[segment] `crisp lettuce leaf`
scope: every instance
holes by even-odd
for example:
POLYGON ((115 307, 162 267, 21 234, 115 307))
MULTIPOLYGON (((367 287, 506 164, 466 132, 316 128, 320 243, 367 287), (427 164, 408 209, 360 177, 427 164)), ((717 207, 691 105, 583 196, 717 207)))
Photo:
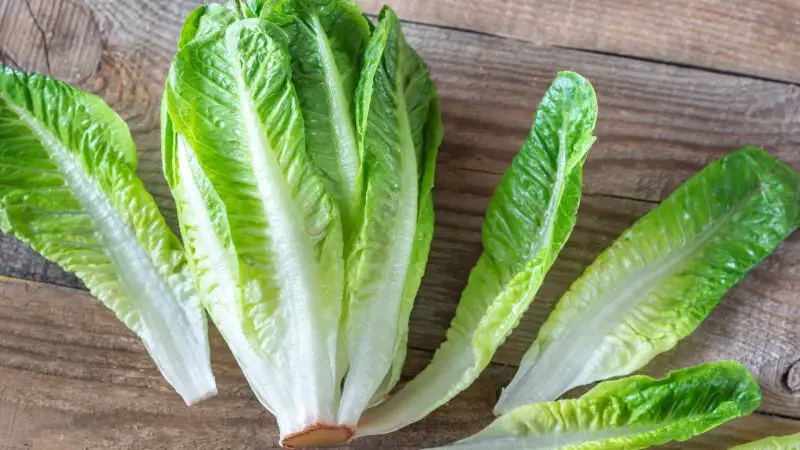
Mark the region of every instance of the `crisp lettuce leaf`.
POLYGON ((367 21, 356 4, 349 0, 284 0, 269 9, 268 20, 284 29, 289 39, 289 48, 292 59, 292 78, 300 103, 305 125, 307 151, 323 175, 328 191, 336 200, 345 222, 345 233, 351 233, 349 225, 354 216, 353 204, 361 164, 355 126, 355 95, 365 47, 370 35, 367 21))
POLYGON ((210 4, 201 6, 192 11, 186 19, 182 27, 178 44, 178 51, 194 39, 201 40, 224 32, 227 26, 237 20, 236 14, 229 8, 219 4, 210 4))
POLYGON ((656 355, 670 349, 681 339, 694 331, 730 288, 740 280, 798 226, 800 202, 800 179, 795 171, 759 149, 745 148, 713 163, 678 189, 659 206, 628 230, 586 270, 559 302, 526 355, 513 381, 503 392, 494 412, 507 413, 520 405, 553 400, 571 388, 612 377, 628 374, 642 367, 656 355))
POLYGON ((196 287, 203 305, 209 313, 230 349, 257 398, 268 410, 273 411, 265 393, 267 384, 273 381, 261 361, 262 357, 257 348, 249 341, 241 322, 238 306, 244 303, 245 298, 239 284, 239 264, 233 243, 225 206, 197 162, 197 158, 185 137, 174 132, 173 125, 168 113, 166 97, 162 105, 162 151, 164 158, 164 169, 177 209, 181 234, 196 287))
POLYGON ((237 19, 249 19, 258 18, 259 16, 260 9, 274 2, 273 1, 259 0, 250 1, 242 0, 230 0, 224 5, 233 12, 237 19))
POLYGON ((770 437, 749 443, 733 447, 729 450, 795 450, 800 449, 800 434, 793 434, 795 435, 779 436, 770 437))
POLYGON ((588 81, 571 72, 562 72, 549 88, 538 109, 529 139, 522 147, 498 186, 488 208, 483 230, 484 252, 472 272, 447 335, 447 340, 437 351, 427 368, 386 402, 367 412, 359 426, 358 435, 367 435, 388 433, 417 421, 453 397, 472 383, 489 362, 497 348, 516 325, 539 288, 545 275, 569 236, 574 225, 581 193, 582 165, 594 140, 592 133, 596 122, 597 108, 595 93, 588 81))
POLYGON ((502 416, 476 435, 443 448, 493 450, 547 450, 558 449, 583 450, 640 449, 675 441, 685 441, 728 421, 750 414, 759 406, 761 399, 759 386, 747 369, 737 362, 719 362, 673 372, 661 380, 640 376, 603 383, 579 399, 541 403, 521 406, 502 416))
POLYGON ((175 137, 165 141, 165 160, 174 161, 165 167, 177 201, 187 246, 209 313, 231 347, 261 402, 276 415, 283 439, 311 428, 335 425, 340 378, 336 360, 344 278, 343 236, 337 209, 306 152, 303 117, 291 80, 291 63, 285 33, 276 26, 260 19, 240 20, 206 39, 193 39, 180 50, 173 63, 167 85, 168 121, 175 137))
MULTIPOLYGON (((343 222, 343 232, 346 238, 354 233, 353 222, 357 213, 354 209, 355 193, 361 165, 355 126, 355 94, 365 46, 369 36, 367 21, 356 4, 348 0, 280 0, 266 6, 263 1, 256 5, 261 15, 284 30, 289 40, 289 50, 292 60, 292 78, 299 100, 305 126, 306 150, 321 174, 327 190, 337 203, 343 222)), ((348 368, 348 362, 345 339, 340 339, 337 366, 343 377, 348 368)), ((347 323, 343 317, 341 326, 343 331, 347 323)))
POLYGON ((426 126, 426 145, 420 190, 420 208, 418 216, 416 235, 408 274, 401 301, 398 319, 398 334, 392 364, 389 372, 378 390, 373 397, 373 403, 380 401, 392 390, 399 380, 406 357, 410 314, 426 268, 434 231, 435 217, 432 190, 434 182, 435 168, 438 150, 443 138, 443 124, 438 101, 435 97, 431 102, 428 122, 426 126))
POLYGON ((0 66, 0 228, 27 243, 44 256, 76 274, 94 294, 140 337, 165 377, 188 404, 216 394, 216 388, 210 365, 205 315, 199 303, 179 239, 169 230, 154 201, 135 174, 137 163, 136 151, 127 126, 100 98, 84 93, 55 80, 35 74, 28 74, 0 66))
POLYGON ((350 365, 343 391, 339 414, 339 422, 353 427, 375 396, 395 382, 398 360, 404 357, 404 345, 409 313, 427 257, 430 242, 433 213, 430 195, 436 151, 439 145, 441 129, 440 117, 434 102, 436 91, 424 62, 405 42, 397 16, 387 8, 382 13, 366 48, 356 101, 356 132, 361 161, 355 204, 359 214, 354 221, 355 233, 348 247, 346 349, 350 365))

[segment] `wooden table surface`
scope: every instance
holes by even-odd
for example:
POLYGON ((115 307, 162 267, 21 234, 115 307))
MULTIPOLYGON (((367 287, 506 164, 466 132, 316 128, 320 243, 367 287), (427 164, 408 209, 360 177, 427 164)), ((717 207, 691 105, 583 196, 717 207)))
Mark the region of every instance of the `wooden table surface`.
MULTIPOLYGON (((442 340, 471 267, 480 253, 479 235, 484 208, 500 175, 525 137, 539 99, 559 68, 577 70, 592 81, 599 95, 598 140, 585 167, 585 195, 575 231, 522 324, 496 355, 495 362, 473 387, 422 422, 391 435, 357 442, 359 448, 412 448, 449 442, 485 426, 498 388, 512 377, 515 366, 557 298, 592 259, 628 226, 709 161, 747 144, 760 145, 782 159, 800 168, 800 2, 794 0, 672 0, 657 2, 614 0, 390 0, 402 19, 410 42, 427 59, 440 89, 446 132, 438 165, 436 190, 437 228, 428 270, 412 316, 408 376, 419 370, 442 340)), ((217 333, 212 331, 213 361, 221 395, 187 409, 161 378, 138 340, 99 303, 82 290, 80 282, 5 235, 0 244, 0 326, 0 448, 92 448, 274 448, 277 439, 273 419, 258 405, 217 333)), ((141 157, 140 174, 171 221, 176 215, 159 168, 158 121, 162 84, 184 16, 200 2, 188 0, 0 0, 0 59, 1 63, 50 74, 101 96, 130 123, 141 157)), ((755 415, 721 427, 678 448, 715 449, 768 435, 800 432, 800 235, 796 234, 727 296, 696 333, 649 365, 644 372, 661 376, 666 370, 724 358, 740 359, 755 373, 764 390, 764 403, 755 415)), ((378 13, 382 0, 361 0, 368 14, 378 13)))

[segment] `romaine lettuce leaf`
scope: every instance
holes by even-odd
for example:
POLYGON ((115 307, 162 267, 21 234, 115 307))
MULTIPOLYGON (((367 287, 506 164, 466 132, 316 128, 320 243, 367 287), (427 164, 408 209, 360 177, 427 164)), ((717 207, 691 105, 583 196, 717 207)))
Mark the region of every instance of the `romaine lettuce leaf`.
POLYGON ((759 406, 761 399, 759 386, 747 369, 737 362, 719 362, 673 372, 661 380, 640 376, 602 383, 581 398, 521 406, 502 416, 482 431, 471 437, 443 448, 452 449, 506 450, 551 450, 558 449, 583 450, 640 449, 675 441, 685 441, 728 421, 750 414, 759 406))
POLYGON ((275 3, 275 0, 254 0, 250 1, 244 0, 229 0, 224 6, 233 12, 237 19, 251 19, 260 17, 259 13, 261 8, 270 6, 275 3))
POLYGON ((178 44, 178 51, 194 39, 201 40, 224 32, 227 26, 237 20, 235 13, 229 8, 219 4, 212 3, 198 7, 188 15, 182 27, 178 44))
POLYGON ((729 450, 795 450, 800 449, 800 434, 793 434, 795 435, 779 436, 770 437, 749 443, 733 447, 729 450))
POLYGON ((76 274, 94 294, 140 337, 165 377, 188 404, 216 394, 216 388, 210 365, 205 315, 197 298, 180 241, 168 228, 155 203, 135 174, 137 163, 136 151, 127 126, 100 98, 84 93, 55 80, 35 74, 28 74, 0 66, 0 228, 27 243, 44 256, 76 274))
POLYGON ((367 412, 359 426, 358 435, 384 434, 403 427, 420 419, 453 397, 472 383, 489 362, 497 348, 516 325, 539 288, 546 273, 569 236, 574 225, 581 193, 582 165, 594 140, 593 134, 597 112, 596 95, 587 80, 572 72, 562 72, 547 91, 537 111, 530 137, 522 147, 498 186, 488 208, 483 230, 484 252, 472 272, 447 335, 447 340, 437 351, 427 368, 386 402, 367 412))
POLYGON ((398 334, 391 369, 378 390, 373 397, 372 402, 379 402, 392 390, 399 380, 406 356, 410 314, 426 268, 434 231, 435 217, 432 190, 434 182, 436 161, 439 147, 443 137, 443 129, 441 113, 436 97, 431 101, 429 117, 426 127, 426 141, 425 158, 420 189, 420 208, 418 218, 416 234, 409 270, 401 301, 398 322, 398 334))
POLYGON ((311 429, 335 427, 340 369, 335 366, 343 293, 344 261, 341 222, 335 205, 306 152, 303 119, 291 79, 291 65, 285 33, 274 25, 257 18, 233 22, 222 32, 188 42, 175 57, 167 85, 167 128, 171 125, 175 138, 165 141, 165 167, 175 195, 190 257, 210 314, 236 356, 260 401, 276 415, 284 441, 311 429))
POLYGON ((513 381, 503 392, 494 412, 502 415, 521 405, 553 400, 571 388, 612 377, 628 374, 642 367, 656 355, 670 349, 681 339, 694 331, 730 288, 767 255, 798 226, 800 203, 800 179, 795 171, 758 148, 745 148, 713 163, 678 189, 658 207, 630 228, 586 270, 559 302, 526 355, 513 381))
MULTIPOLYGON (((355 126, 355 93, 366 43, 369 38, 368 22, 356 4, 349 0, 279 0, 267 5, 262 1, 256 5, 262 15, 285 31, 289 40, 289 50, 292 60, 292 78, 298 97, 305 124, 306 150, 321 174, 327 190, 337 203, 343 223, 343 231, 346 242, 354 233, 353 222, 358 212, 354 210, 355 193, 361 165, 355 126)), ((342 377, 348 368, 345 339, 339 339, 338 366, 342 377)), ((344 316, 341 325, 343 334, 346 323, 344 316)))
POLYGON ((268 20, 284 29, 289 39, 289 48, 292 59, 292 78, 299 100, 304 119, 307 151, 323 175, 327 190, 336 200, 345 223, 345 235, 352 232, 349 227, 354 216, 353 204, 361 164, 355 126, 355 95, 365 47, 370 35, 367 21, 356 4, 349 0, 284 0, 269 9, 268 20))
POLYGON ((357 141, 362 163, 356 188, 354 234, 348 246, 346 303, 347 311, 346 333, 347 353, 350 365, 343 391, 339 414, 340 423, 355 426, 364 410, 396 381, 397 366, 404 357, 405 338, 409 313, 427 257, 432 231, 433 211, 430 197, 436 154, 441 137, 441 120, 435 105, 436 90, 424 62, 405 42, 397 16, 388 7, 382 11, 377 25, 367 45, 355 103, 357 141))

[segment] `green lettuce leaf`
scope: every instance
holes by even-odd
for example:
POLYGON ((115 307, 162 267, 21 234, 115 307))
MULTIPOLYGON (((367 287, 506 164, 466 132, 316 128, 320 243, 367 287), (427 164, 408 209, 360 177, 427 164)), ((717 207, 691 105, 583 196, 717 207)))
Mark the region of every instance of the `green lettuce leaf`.
POLYGON ((441 118, 435 105, 436 91, 424 62, 406 43, 396 15, 387 8, 382 13, 366 48, 355 106, 357 140, 361 163, 356 189, 354 235, 348 247, 346 349, 350 365, 343 390, 339 414, 339 422, 354 427, 375 396, 381 396, 397 379, 398 364, 404 356, 408 317, 426 261, 432 233, 433 209, 430 197, 436 154, 441 137, 441 118))
POLYGON ((137 154, 127 126, 101 99, 44 76, 28 74, 0 66, 0 228, 27 243, 44 256, 76 274, 94 294, 140 337, 164 376, 188 404, 216 394, 216 388, 210 366, 205 314, 199 304, 180 241, 168 228, 153 199, 136 176, 137 154))
POLYGON ((345 233, 350 234, 349 224, 356 212, 352 208, 361 164, 355 126, 355 95, 365 47, 370 35, 368 25, 359 8, 352 0, 284 0, 269 9, 268 20, 284 29, 289 39, 289 48, 292 59, 292 78, 300 103, 305 125, 307 151, 324 177, 327 189, 337 202, 345 223, 345 233))
POLYGON ((595 93, 588 81, 571 72, 562 72, 556 79, 545 95, 537 111, 530 137, 522 147, 498 186, 488 208, 483 230, 484 252, 472 272, 447 335, 447 340, 437 351, 427 368, 386 402, 367 412, 359 426, 358 435, 385 434, 415 422, 449 400, 472 383, 489 362, 497 348, 505 339, 529 305, 540 286, 545 275, 574 227, 581 191, 583 163, 594 140, 592 133, 596 122, 597 108, 595 93))
POLYGON ((434 231, 435 219, 432 190, 434 182, 435 169, 438 150, 443 138, 443 130, 442 119, 438 102, 435 97, 431 102, 429 119, 426 125, 426 141, 425 158, 420 189, 420 207, 417 225, 416 235, 412 252, 409 270, 401 301, 398 322, 398 334, 391 368, 383 382, 373 397, 372 403, 381 402, 399 381, 406 356, 410 314, 426 268, 434 231))
POLYGON ((275 2, 275 0, 255 0, 251 1, 243 0, 229 0, 224 6, 233 12, 237 19, 242 19, 240 20, 258 18, 262 8, 267 7, 275 2))
POLYGON ((558 449, 583 450, 640 449, 675 441, 685 441, 728 421, 750 414, 759 406, 761 399, 759 386, 747 369, 737 362, 719 362, 673 372, 661 380, 640 376, 603 383, 579 399, 557 401, 521 406, 502 416, 476 435, 445 447, 449 449, 512 450, 551 450, 558 449))
POLYGON ((164 140, 165 171, 175 194, 186 245, 207 309, 232 350, 260 401, 276 415, 283 439, 312 427, 334 426, 336 419, 338 386, 341 382, 336 357, 343 293, 344 261, 341 223, 336 207, 306 152, 303 117, 291 79, 291 64, 285 32, 260 18, 237 21, 207 39, 193 39, 182 48, 174 60, 167 85, 165 128, 171 127, 173 138, 164 140))
MULTIPOLYGON (((327 190, 337 203, 342 219, 345 239, 353 234, 353 221, 357 213, 353 208, 358 177, 361 167, 355 125, 355 94, 365 46, 369 36, 367 21, 356 4, 348 0, 280 0, 267 5, 262 1, 255 5, 261 15, 282 28, 287 34, 292 62, 292 79, 298 96, 305 125, 306 149, 323 178, 327 190)), ((339 339, 338 366, 342 377, 348 368, 345 339, 339 339)), ((346 325, 343 315, 342 331, 346 325)))
POLYGON ((800 202, 800 179, 795 171, 759 149, 745 148, 713 163, 678 189, 659 206, 628 230, 586 270, 559 302, 523 359, 520 369, 498 402, 494 412, 503 414, 521 405, 553 400, 571 388, 604 379, 628 374, 642 367, 656 355, 672 348, 679 340, 693 332, 729 289, 740 280, 798 226, 800 202))
POLYGON ((729 450, 795 450, 800 449, 800 434, 796 434, 792 435, 770 437, 749 443, 733 447, 729 450))
POLYGON ((236 14, 229 8, 219 4, 212 4, 200 6, 191 12, 185 21, 180 34, 178 45, 179 50, 195 39, 202 40, 224 32, 227 26, 237 20, 236 14))

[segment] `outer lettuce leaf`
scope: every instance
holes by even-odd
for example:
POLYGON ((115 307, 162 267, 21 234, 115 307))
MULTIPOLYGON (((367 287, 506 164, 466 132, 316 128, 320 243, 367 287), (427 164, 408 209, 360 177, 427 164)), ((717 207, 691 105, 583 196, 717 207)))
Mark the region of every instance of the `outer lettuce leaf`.
POLYGON ((179 50, 195 39, 202 40, 223 33, 227 26, 237 20, 236 14, 229 8, 219 4, 212 4, 200 6, 191 12, 185 21, 180 34, 178 45, 179 50))
POLYGON ((249 5, 250 9, 258 16, 263 18, 267 16, 276 3, 280 2, 282 0, 250 0, 249 5))
POLYGON ((232 352, 252 389, 261 403, 272 412, 266 393, 267 384, 271 382, 269 368, 262 363, 262 354, 251 343, 241 325, 242 321, 238 307, 246 301, 240 286, 239 265, 232 239, 225 206, 198 163, 196 155, 184 136, 175 133, 165 98, 162 107, 162 148, 165 174, 176 204, 182 238, 197 290, 203 303, 232 352))
POLYGON ((656 355, 670 349, 697 327, 730 288, 740 280, 798 226, 798 210, 800 206, 800 179, 795 171, 759 149, 746 148, 713 163, 678 189, 657 208, 640 220, 594 262, 561 299, 523 360, 517 375, 501 396, 495 411, 502 415, 521 405, 556 399, 570 388, 609 378, 628 374, 642 367, 656 355))
POLYGON ((447 340, 437 351, 428 367, 386 402, 369 411, 359 425, 358 435, 367 435, 388 433, 419 420, 469 386, 486 366, 496 350, 517 323, 539 288, 545 275, 569 236, 574 225, 581 192, 582 166, 592 143, 597 111, 595 92, 587 81, 575 73, 562 72, 548 90, 539 107, 530 136, 497 187, 488 209, 483 231, 484 252, 472 272, 447 335, 447 340))
POLYGON ((795 450, 800 449, 800 434, 791 435, 776 437, 770 437, 760 440, 731 448, 730 450, 795 450))
POLYGON ((760 388, 746 368, 736 362, 719 362, 673 372, 661 380, 640 376, 603 383, 579 399, 542 403, 522 406, 501 417, 479 433, 445 448, 492 450, 544 450, 559 449, 582 450, 621 449, 634 450, 676 441, 682 442, 707 431, 723 423, 749 414, 757 408, 761 400, 760 388))
POLYGON ((216 394, 216 388, 210 366, 205 316, 196 295, 179 240, 168 228, 155 203, 135 174, 137 162, 136 150, 126 125, 100 98, 79 91, 53 79, 34 74, 27 74, 0 66, 0 228, 27 243, 44 256, 76 274, 97 297, 140 337, 164 376, 188 404, 216 394))
POLYGON ((435 169, 438 150, 443 138, 443 130, 442 119, 438 102, 435 97, 431 104, 429 118, 426 127, 426 145, 424 166, 422 170, 422 182, 420 188, 420 208, 418 218, 416 234, 408 275, 404 288, 398 321, 398 336, 391 368, 380 387, 373 397, 373 403, 381 401, 392 390, 399 380, 406 356, 408 336, 408 329, 411 311, 425 271, 427 263, 434 230, 435 217, 432 190, 434 182, 435 169))
POLYGON ((340 423, 354 426, 375 395, 395 379, 393 366, 402 355, 395 351, 404 339, 410 304, 413 300, 430 243, 430 223, 432 212, 429 202, 429 187, 433 164, 439 136, 428 129, 439 129, 437 110, 430 107, 437 93, 424 62, 405 42, 397 16, 390 10, 385 8, 367 46, 356 101, 356 124, 362 165, 359 177, 355 211, 361 212, 354 222, 356 231, 348 254, 346 342, 350 368, 345 382, 339 414, 340 423))
POLYGON ((251 19, 260 17, 260 12, 265 8, 270 8, 275 4, 277 0, 229 0, 224 6, 233 12, 237 19, 251 19))
POLYGON ((336 199, 346 225, 345 232, 350 235, 349 222, 354 217, 353 204, 361 164, 357 141, 355 122, 355 95, 365 47, 370 35, 367 21, 362 15, 359 7, 351 0, 283 0, 278 5, 271 7, 267 19, 283 28, 287 33, 292 61, 292 77, 298 96, 305 123, 307 150, 324 177, 328 191, 336 199))
POLYGON ((284 32, 259 18, 235 22, 222 33, 187 43, 175 58, 167 87, 167 107, 176 138, 165 146, 165 159, 172 160, 173 186, 192 259, 210 314, 230 345, 261 402, 276 415, 284 439, 309 427, 332 425, 336 422, 337 391, 340 381, 335 359, 342 298, 344 269, 342 231, 338 214, 305 150, 303 121, 291 79, 291 65, 284 32))

